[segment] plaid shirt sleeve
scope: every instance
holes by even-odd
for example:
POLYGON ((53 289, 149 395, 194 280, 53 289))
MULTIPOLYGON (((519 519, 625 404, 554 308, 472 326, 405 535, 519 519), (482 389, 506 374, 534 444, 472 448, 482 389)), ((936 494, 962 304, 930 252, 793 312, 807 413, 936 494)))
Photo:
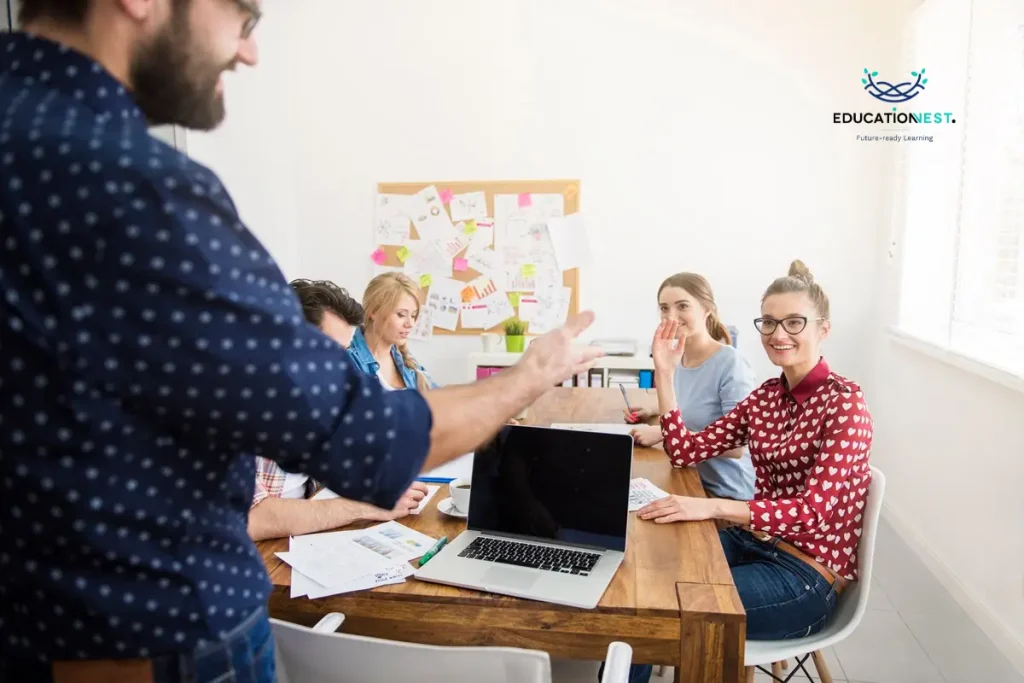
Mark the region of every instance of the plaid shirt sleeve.
POLYGON ((268 497, 280 497, 283 491, 286 474, 274 461, 260 457, 256 457, 256 475, 254 495, 251 507, 253 507, 268 497))

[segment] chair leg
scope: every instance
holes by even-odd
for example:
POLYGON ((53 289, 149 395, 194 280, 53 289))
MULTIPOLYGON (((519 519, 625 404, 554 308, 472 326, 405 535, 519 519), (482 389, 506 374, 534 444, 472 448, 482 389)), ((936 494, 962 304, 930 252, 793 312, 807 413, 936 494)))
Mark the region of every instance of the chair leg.
POLYGON ((663 665, 659 665, 656 670, 656 675, 659 677, 663 677, 665 672, 665 666, 663 665))
POLYGON ((817 671, 822 683, 834 683, 824 657, 820 651, 816 651, 811 654, 817 671))
POLYGON ((772 674, 777 680, 782 680, 782 666, 781 662, 772 662, 772 674))
POLYGON ((751 667, 747 666, 745 670, 746 676, 746 683, 754 683, 755 667, 751 667))
POLYGON ((788 670, 788 659, 786 660, 782 660, 781 665, 783 671, 788 670))

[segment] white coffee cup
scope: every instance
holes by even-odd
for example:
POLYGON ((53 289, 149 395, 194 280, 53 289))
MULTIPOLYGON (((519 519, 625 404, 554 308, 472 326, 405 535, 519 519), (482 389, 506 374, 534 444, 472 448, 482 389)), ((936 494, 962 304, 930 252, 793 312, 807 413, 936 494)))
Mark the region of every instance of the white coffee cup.
POLYGON ((459 478, 450 482, 449 489, 453 504, 457 511, 468 515, 471 491, 471 479, 467 478, 459 478))
POLYGON ((500 348, 501 336, 495 333, 483 333, 481 337, 483 348, 485 352, 497 352, 500 348))

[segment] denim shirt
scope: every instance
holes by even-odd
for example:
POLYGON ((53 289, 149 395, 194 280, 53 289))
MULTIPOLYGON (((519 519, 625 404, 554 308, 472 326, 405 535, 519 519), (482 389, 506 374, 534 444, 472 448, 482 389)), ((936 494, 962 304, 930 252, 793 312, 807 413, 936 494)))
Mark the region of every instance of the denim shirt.
MULTIPOLYGON (((348 350, 359 369, 364 373, 377 377, 380 369, 380 365, 370 351, 361 328, 357 328, 354 333, 348 350)), ((407 366, 396 345, 392 345, 390 349, 392 358, 406 388, 415 390, 417 386, 417 370, 407 366)), ((418 370, 423 373, 430 388, 435 390, 439 386, 435 383, 422 366, 418 364, 418 370)))

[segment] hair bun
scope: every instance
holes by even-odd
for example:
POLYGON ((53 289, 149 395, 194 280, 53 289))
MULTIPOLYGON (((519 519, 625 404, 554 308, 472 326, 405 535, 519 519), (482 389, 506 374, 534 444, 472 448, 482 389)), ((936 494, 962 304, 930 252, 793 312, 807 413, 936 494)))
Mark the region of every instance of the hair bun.
POLYGON ((788 272, 788 276, 804 280, 809 285, 813 283, 814 279, 808 267, 800 260, 797 259, 792 261, 788 272))

